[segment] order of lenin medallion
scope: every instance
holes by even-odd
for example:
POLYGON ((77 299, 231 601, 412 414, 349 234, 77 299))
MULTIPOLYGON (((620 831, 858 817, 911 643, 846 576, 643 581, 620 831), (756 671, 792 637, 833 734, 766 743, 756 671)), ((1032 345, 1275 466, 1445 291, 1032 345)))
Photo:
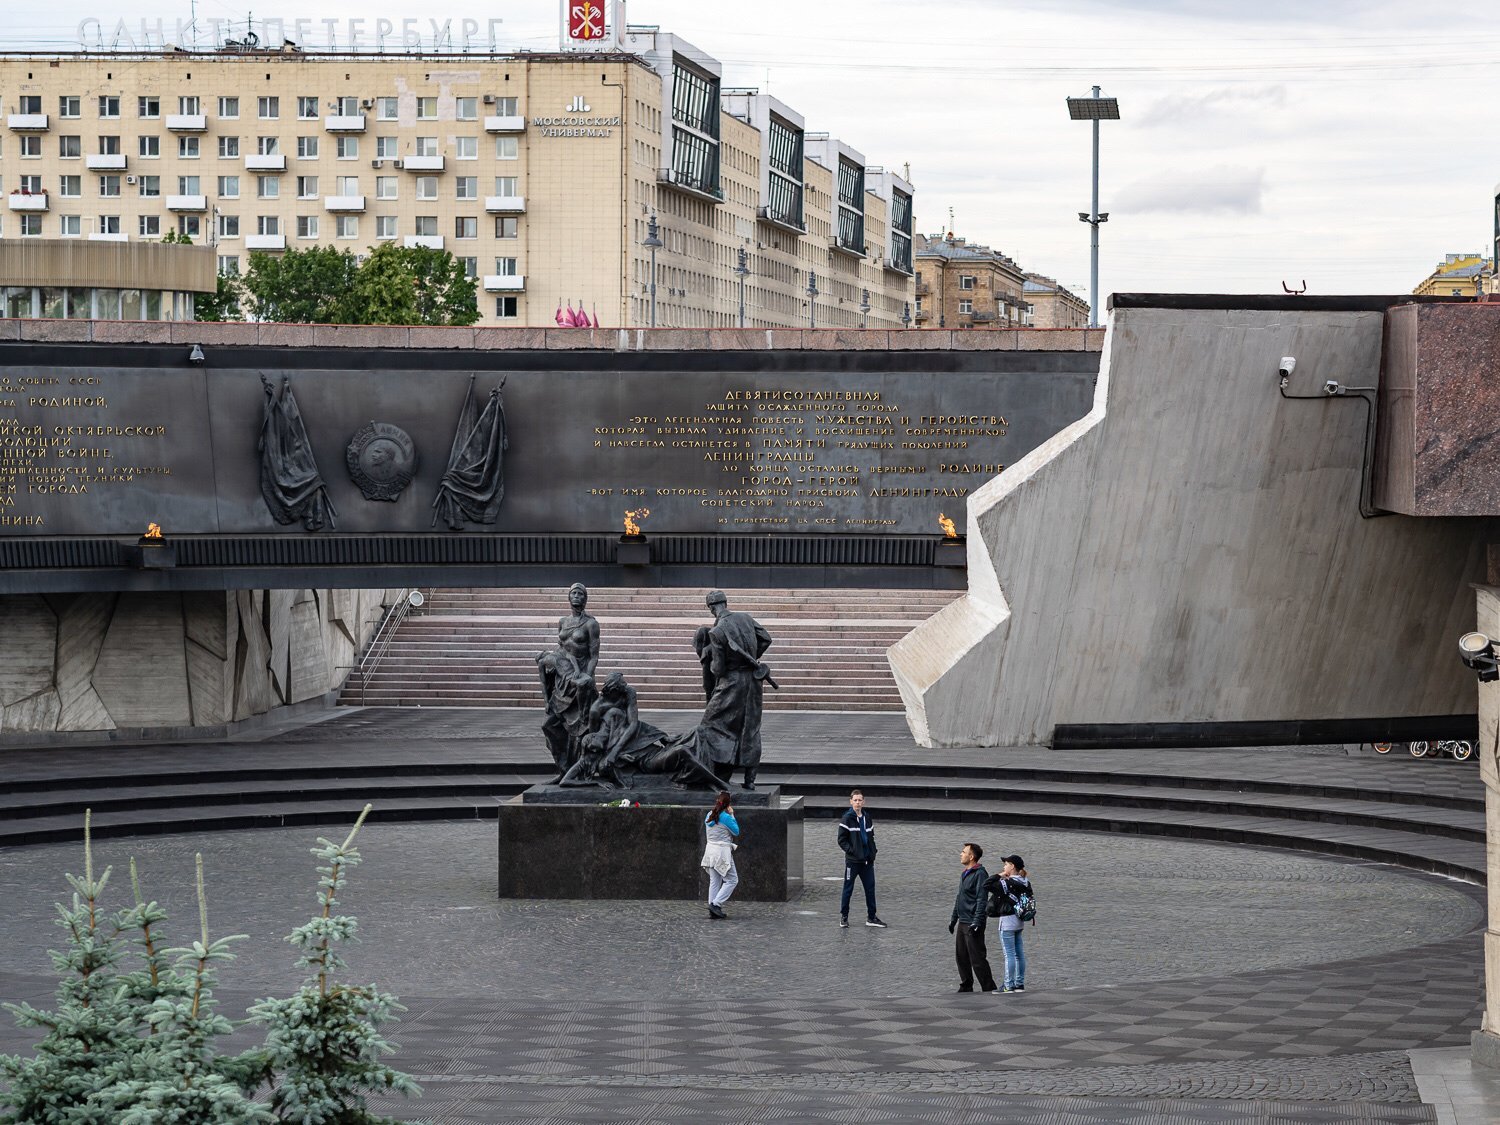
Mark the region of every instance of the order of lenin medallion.
POLYGON ((395 501, 415 476, 418 459, 413 440, 405 431, 395 425, 372 421, 353 436, 345 453, 349 475, 368 501, 395 501))

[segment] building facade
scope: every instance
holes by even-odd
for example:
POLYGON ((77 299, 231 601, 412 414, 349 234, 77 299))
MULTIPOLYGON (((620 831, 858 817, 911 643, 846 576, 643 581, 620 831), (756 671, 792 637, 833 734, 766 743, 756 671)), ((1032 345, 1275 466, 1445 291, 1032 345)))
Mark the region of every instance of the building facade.
POLYGON ((1038 328, 1087 328, 1089 321, 1089 304, 1051 278, 1040 274, 1027 272, 1022 294, 1030 307, 1030 326, 1038 328))
POLYGON ((581 309, 602 327, 650 325, 654 258, 655 324, 665 327, 737 326, 743 293, 746 326, 899 327, 912 293, 912 187, 840 142, 805 131, 801 115, 754 91, 721 91, 719 63, 680 39, 652 29, 631 29, 615 52, 521 55, 315 53, 227 46, 214 51, 1 56, 0 240, 158 241, 170 231, 212 246, 221 272, 244 272, 249 254, 329 245, 361 254, 384 242, 444 248, 462 261, 478 283, 481 324, 551 326, 559 309, 581 309), (646 246, 653 213, 660 246, 646 246))
POLYGON ((0 317, 14 318, 156 320, 194 320, 196 298, 216 291, 215 258, 210 248, 146 242, 127 243, 41 238, 0 239, 0 317))
POLYGON ((1413 289, 1413 295, 1464 296, 1478 296, 1492 290, 1491 281, 1494 275, 1493 263, 1481 253, 1449 253, 1433 272, 1413 289))
POLYGON ((1012 328, 1030 326, 1030 309, 1024 291, 1027 275, 1011 258, 986 246, 971 243, 950 233, 942 236, 917 236, 914 256, 918 327, 940 328, 1012 328))

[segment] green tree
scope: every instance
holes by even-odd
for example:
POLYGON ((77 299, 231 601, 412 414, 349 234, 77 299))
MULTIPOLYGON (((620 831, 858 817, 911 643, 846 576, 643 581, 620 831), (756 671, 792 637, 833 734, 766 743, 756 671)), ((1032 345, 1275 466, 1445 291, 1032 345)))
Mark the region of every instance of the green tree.
POLYGON ((314 247, 306 250, 291 248, 280 254, 254 252, 249 255, 248 266, 241 284, 255 319, 288 323, 362 323, 353 314, 350 299, 359 267, 353 254, 330 247, 314 247))
POLYGON ((342 845, 321 837, 312 852, 319 861, 319 913, 289 934, 287 940, 303 952, 297 964, 312 971, 302 988, 290 998, 260 1000, 250 1010, 251 1019, 267 1028, 264 1046, 241 1057, 250 1076, 272 1084, 271 1107, 278 1121, 303 1125, 400 1125, 368 1111, 365 1094, 378 1090, 393 1090, 408 1096, 420 1096, 420 1089, 409 1076, 386 1065, 380 1060, 395 1049, 380 1032, 381 1025, 396 1019, 395 1012, 405 1010, 393 997, 372 987, 336 984, 333 977, 346 965, 335 947, 356 937, 357 919, 334 912, 338 892, 347 884, 347 871, 361 860, 352 842, 372 808, 367 804, 342 845))
POLYGON ((424 247, 401 247, 388 243, 375 248, 359 270, 351 302, 352 323, 416 325, 471 325, 479 318, 474 280, 466 275, 462 263, 447 252, 424 247))
POLYGON ((209 322, 240 321, 244 319, 242 307, 242 285, 237 277, 221 273, 217 276, 216 289, 213 294, 200 294, 194 299, 195 320, 209 322))
POLYGON ((79 1125, 104 1119, 90 1099, 111 1080, 111 1072, 137 1047, 135 1009, 122 983, 118 965, 124 951, 117 926, 105 918, 100 900, 113 869, 107 867, 97 880, 94 875, 90 830, 91 812, 85 812, 85 875, 65 875, 73 891, 71 906, 57 905, 57 923, 68 935, 65 948, 48 952, 59 978, 53 1011, 43 1011, 26 1004, 6 1004, 21 1027, 45 1029, 32 1057, 0 1056, 0 1076, 10 1087, 0 1095, 0 1122, 52 1125, 79 1125))

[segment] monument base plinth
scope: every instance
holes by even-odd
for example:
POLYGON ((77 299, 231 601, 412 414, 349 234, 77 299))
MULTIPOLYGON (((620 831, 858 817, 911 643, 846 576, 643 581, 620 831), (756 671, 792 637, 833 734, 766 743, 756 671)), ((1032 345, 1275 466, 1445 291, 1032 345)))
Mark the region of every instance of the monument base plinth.
MULTIPOLYGON (((537 786, 499 805, 498 893, 501 898, 572 899, 649 899, 706 900, 708 879, 700 864, 705 845, 703 820, 713 801, 713 792, 661 788, 600 791, 537 786), (601 803, 625 797, 640 807, 618 808, 601 803), (561 800, 547 799, 560 792, 561 800)), ((775 786, 735 795, 735 812, 742 831, 735 857, 740 880, 735 899, 784 902, 803 885, 803 798, 783 799, 775 786)))
POLYGON ((1500 1070, 1500 1036, 1484 1030, 1476 1030, 1471 1033, 1471 1059, 1472 1063, 1494 1069, 1500 1070))

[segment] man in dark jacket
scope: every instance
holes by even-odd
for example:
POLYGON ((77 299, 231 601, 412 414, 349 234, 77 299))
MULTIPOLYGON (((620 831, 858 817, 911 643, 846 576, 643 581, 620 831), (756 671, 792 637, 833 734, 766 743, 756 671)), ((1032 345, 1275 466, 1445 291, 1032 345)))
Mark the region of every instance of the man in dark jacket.
POLYGON ((837 829, 838 842, 846 857, 840 915, 840 928, 848 928, 848 916, 855 878, 863 884, 867 913, 867 926, 886 929, 886 924, 878 917, 876 909, 874 863, 877 851, 872 818, 863 811, 864 799, 862 792, 856 789, 850 793, 850 808, 842 816, 837 829))
POLYGON ((961 982, 958 992, 972 992, 974 976, 978 977, 982 992, 995 992, 997 987, 988 963, 984 937, 987 897, 984 886, 989 876, 980 862, 984 850, 976 843, 965 843, 961 852, 962 872, 948 931, 955 934, 955 955, 961 982))

